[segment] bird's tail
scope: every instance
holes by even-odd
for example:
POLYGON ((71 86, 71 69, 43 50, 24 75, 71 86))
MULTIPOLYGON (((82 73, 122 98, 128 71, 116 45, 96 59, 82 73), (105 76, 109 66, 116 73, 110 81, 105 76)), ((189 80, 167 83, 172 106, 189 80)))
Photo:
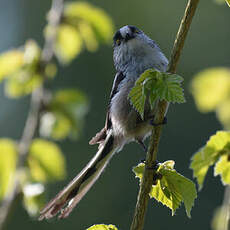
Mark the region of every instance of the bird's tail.
POLYGON ((59 218, 66 218, 91 187, 94 184, 101 174, 111 158, 117 149, 114 145, 114 139, 111 131, 107 136, 104 142, 100 147, 98 151, 95 155, 80 173, 61 191, 43 208, 40 212, 39 220, 45 219, 49 219, 56 216, 60 211, 59 218))

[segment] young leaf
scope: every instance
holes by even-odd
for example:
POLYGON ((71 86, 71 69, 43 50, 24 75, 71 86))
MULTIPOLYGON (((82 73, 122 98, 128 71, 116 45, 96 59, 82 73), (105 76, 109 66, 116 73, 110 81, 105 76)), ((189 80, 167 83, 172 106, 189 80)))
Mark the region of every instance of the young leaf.
POLYGON ((59 26, 58 31, 57 38, 55 46, 55 52, 58 58, 63 64, 67 64, 68 63, 73 59, 81 52, 83 43, 82 44, 82 39, 79 33, 74 27, 70 25, 63 24, 59 26))
POLYGON ((43 79, 39 72, 39 66, 41 51, 39 47, 35 41, 31 40, 30 40, 28 41, 27 41, 24 47, 23 62, 21 66, 17 70, 12 73, 10 77, 7 78, 7 81, 5 85, 5 91, 7 96, 15 98, 29 94, 36 88, 40 86, 43 80, 43 79))
POLYGON ((229 98, 220 103, 216 109, 216 111, 217 117, 222 124, 226 130, 230 130, 230 96, 229 98))
POLYGON ((100 42, 108 43, 111 42, 113 34, 114 28, 114 26, 110 17, 103 10, 88 3, 84 2, 78 2, 80 1, 76 2, 67 3, 64 10, 64 21, 75 26, 77 29, 79 25, 78 23, 83 21, 84 23, 89 25, 92 29, 94 33, 95 38, 100 42))
POLYGON ((3 199, 6 194, 10 192, 11 189, 13 184, 12 183, 14 178, 16 166, 17 158, 17 150, 15 144, 12 140, 4 138, 1 138, 0 141, 0 200, 3 199))
POLYGON ((55 143, 48 141, 40 139, 34 139, 30 148, 30 152, 28 158, 28 164, 32 178, 35 181, 40 182, 44 182, 63 179, 64 178, 66 173, 65 168, 65 159, 60 149, 55 143))
POLYGON ((23 204, 26 210, 30 216, 34 216, 38 215, 42 207, 44 207, 45 199, 44 189, 44 185, 39 183, 35 183, 31 184, 28 184, 24 185, 22 190, 23 194, 23 204))
MULTIPOLYGON (((162 175, 161 179, 157 181, 157 184, 152 186, 152 189, 149 196, 155 199, 165 205, 172 210, 172 216, 183 201, 186 211, 188 217, 191 217, 190 213, 195 199, 197 196, 195 185, 192 181, 186 178, 180 174, 175 171, 174 167, 174 161, 167 161, 162 163, 156 172, 162 175)), ((145 165, 142 163, 133 169, 133 170, 137 177, 141 179, 142 177, 145 165)))
POLYGON ((78 137, 80 131, 83 125, 83 119, 88 109, 88 101, 86 96, 80 91, 76 89, 65 89, 57 91, 54 95, 53 98, 47 108, 47 113, 43 114, 41 121, 41 125, 40 130, 41 135, 48 137, 51 137, 58 140, 66 138, 68 136, 75 138, 78 137))
POLYGON ((21 67, 22 67, 23 63, 23 52, 19 50, 12 50, 5 52, 0 55, 0 83, 2 79, 9 76, 15 72, 21 67))
POLYGON ((42 76, 40 75, 31 73, 29 70, 22 70, 17 72, 9 78, 7 80, 5 87, 5 92, 8 97, 15 98, 29 94, 34 90, 40 86, 43 80, 42 76))
POLYGON ((136 110, 137 110, 140 115, 143 121, 144 117, 144 112, 146 96, 145 95, 143 92, 142 86, 140 85, 135 85, 132 89, 129 94, 129 98, 131 99, 132 104, 136 110))
POLYGON ((181 103, 185 102, 183 91, 181 87, 181 83, 183 80, 183 78, 175 74, 162 73, 154 69, 148 69, 138 78, 134 86, 131 90, 128 97, 129 97, 131 102, 134 107, 139 113, 144 120, 144 111, 147 98, 152 109, 154 109, 156 100, 165 100, 169 102, 177 103, 181 103))
MULTIPOLYGON (((229 155, 225 155, 221 156, 219 160, 216 164, 214 170, 214 174, 215 176, 220 175, 221 177, 221 178, 223 185, 230 185, 230 166, 229 155)), ((230 150, 229 148, 229 152, 230 154, 230 150)))
POLYGON ((197 153, 196 152, 192 158, 192 161, 190 166, 193 170, 193 175, 197 180, 199 185, 199 189, 201 189, 203 185, 203 182, 205 178, 207 172, 210 166, 214 165, 222 155, 225 155, 229 153, 230 149, 230 132, 224 131, 218 131, 215 135, 211 136, 211 137, 204 147, 202 147, 197 153))
POLYGON ((230 70, 227 68, 218 67, 220 68, 211 68, 203 71, 197 74, 193 79, 191 86, 191 90, 195 100, 195 102, 199 110, 203 112, 207 112, 211 111, 215 109, 219 106, 219 104, 229 98, 230 84, 230 70))
POLYGON ((98 225, 94 225, 87 229, 88 230, 118 230, 115 226, 110 224, 111 225, 99 224, 98 225))

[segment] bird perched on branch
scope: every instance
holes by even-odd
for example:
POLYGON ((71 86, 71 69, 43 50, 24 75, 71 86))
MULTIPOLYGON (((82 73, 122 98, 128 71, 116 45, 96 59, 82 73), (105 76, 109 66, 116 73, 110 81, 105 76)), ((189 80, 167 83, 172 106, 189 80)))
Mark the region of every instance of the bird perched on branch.
POLYGON ((127 25, 119 29, 115 34, 113 40, 113 45, 114 49, 113 56, 115 68, 117 72, 115 76, 111 92, 107 111, 106 120, 104 128, 91 139, 89 144, 99 144, 98 151, 81 172, 60 192, 41 210, 39 220, 52 218, 59 213, 59 218, 66 218, 99 177, 110 160, 115 153, 121 151, 124 145, 132 141, 136 141, 146 150, 143 140, 150 135, 152 128, 151 121, 154 115, 154 109, 152 112, 147 102, 144 112, 144 119, 142 119, 138 113, 133 107, 128 99, 128 95, 137 80, 144 71, 150 68, 154 68, 165 73, 169 62, 156 43, 152 40, 139 29, 134 26, 127 25))

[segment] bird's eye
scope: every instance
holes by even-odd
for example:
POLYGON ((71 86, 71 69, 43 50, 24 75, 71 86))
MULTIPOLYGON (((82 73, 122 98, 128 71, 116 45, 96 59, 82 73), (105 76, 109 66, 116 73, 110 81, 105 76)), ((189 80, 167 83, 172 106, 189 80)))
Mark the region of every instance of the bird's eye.
POLYGON ((121 44, 121 40, 119 39, 116 40, 116 45, 120 46, 119 45, 121 44))

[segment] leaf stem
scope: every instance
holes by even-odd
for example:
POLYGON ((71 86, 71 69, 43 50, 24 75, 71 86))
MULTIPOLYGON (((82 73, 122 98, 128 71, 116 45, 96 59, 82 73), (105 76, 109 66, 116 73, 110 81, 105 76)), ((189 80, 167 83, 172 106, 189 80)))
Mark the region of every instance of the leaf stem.
MULTIPOLYGON (((146 162, 143 177, 141 182, 138 196, 135 210, 130 230, 142 230, 144 227, 145 214, 146 214, 149 198, 149 194, 152 186, 152 182, 154 174, 154 170, 149 170, 153 164, 157 159, 158 146, 160 141, 160 138, 162 130, 162 126, 156 126, 152 131, 151 138, 150 136, 150 141, 146 158, 146 162)), ((189 29, 199 1, 200 0, 189 0, 182 19, 174 44, 171 56, 171 60, 169 66, 168 72, 175 73, 184 44, 189 29)), ((167 111, 169 104, 167 101, 159 101, 158 107, 156 115, 154 121, 157 124, 162 122, 167 111)))
MULTIPOLYGON (((15 175, 14 183, 12 191, 5 197, 0 207, 0 230, 4 229, 14 206, 20 193, 20 182, 18 176, 17 178, 17 173, 25 166, 30 146, 35 135, 39 121, 39 117, 43 101, 45 96, 43 88, 44 82, 41 86, 32 92, 30 103, 30 106, 22 136, 18 144, 18 160, 16 168, 15 175)), ((55 42, 56 38, 57 28, 61 20, 63 9, 64 0, 52 0, 52 4, 48 16, 48 26, 51 26, 53 33, 49 34, 50 35, 45 36, 45 41, 43 49, 42 48, 41 63, 46 66, 52 59, 54 55, 54 49, 53 49, 55 42)), ((46 76, 43 77, 46 79, 46 76)))

